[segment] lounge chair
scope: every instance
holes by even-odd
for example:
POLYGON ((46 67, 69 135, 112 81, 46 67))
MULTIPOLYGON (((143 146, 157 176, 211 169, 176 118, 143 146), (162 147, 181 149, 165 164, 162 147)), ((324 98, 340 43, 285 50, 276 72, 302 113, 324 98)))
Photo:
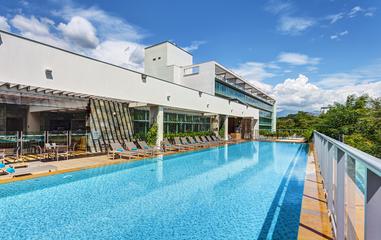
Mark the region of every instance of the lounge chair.
POLYGON ((155 148, 150 146, 144 141, 138 141, 138 145, 139 145, 141 149, 143 149, 147 151, 151 151, 153 156, 155 154, 159 154, 161 153, 160 149, 155 148))
POLYGON ((215 142, 219 142, 217 143, 224 144, 225 142, 225 141, 221 139, 218 139, 216 136, 212 135, 209 137, 215 142))
POLYGON ((211 136, 205 136, 205 137, 208 141, 216 144, 220 144, 220 142, 216 141, 211 138, 211 136))
POLYGON ((132 142, 125 141, 125 146, 127 150, 131 152, 135 152, 139 155, 143 157, 153 155, 153 152, 149 150, 141 149, 140 149, 132 142))
POLYGON ((232 143, 232 141, 230 140, 225 140, 221 138, 221 137, 217 135, 218 136, 215 136, 217 139, 225 143, 232 143))
POLYGON ((205 136, 201 136, 201 140, 205 142, 215 146, 215 145, 219 145, 217 142, 211 141, 205 136))
POLYGON ((174 137, 174 141, 176 146, 180 146, 189 150, 191 149, 195 149, 197 147, 185 144, 182 143, 179 137, 174 137))
POLYGON ((197 146, 201 148, 202 147, 207 147, 207 144, 203 143, 200 143, 196 141, 195 140, 193 137, 188 137, 188 141, 191 142, 189 143, 195 146, 197 146))
POLYGON ((214 144, 208 143, 210 142, 205 141, 200 137, 199 136, 195 136, 194 138, 197 143, 202 144, 209 146, 209 147, 213 145, 214 144))
POLYGON ((183 144, 194 148, 199 148, 203 147, 201 145, 196 143, 192 143, 188 141, 187 137, 181 137, 180 139, 183 144))
POLYGON ((137 157, 138 155, 137 153, 129 151, 127 151, 122 147, 120 143, 116 143, 114 142, 109 144, 110 148, 108 150, 108 157, 112 159, 115 159, 115 156, 119 156, 119 158, 125 157, 130 158, 137 157))
POLYGON ((167 138, 164 138, 162 142, 162 144, 164 151, 172 151, 170 150, 179 151, 183 151, 186 149, 183 147, 177 146, 170 143, 167 138))

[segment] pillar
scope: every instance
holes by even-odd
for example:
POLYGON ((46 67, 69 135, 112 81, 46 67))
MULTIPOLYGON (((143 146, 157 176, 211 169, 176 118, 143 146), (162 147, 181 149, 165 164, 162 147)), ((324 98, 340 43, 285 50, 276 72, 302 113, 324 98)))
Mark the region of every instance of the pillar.
POLYGON ((253 139, 258 139, 259 135, 259 119, 252 118, 253 126, 253 139))
POLYGON ((30 132, 35 133, 40 131, 41 121, 40 112, 32 112, 28 111, 27 116, 27 131, 30 132))
POLYGON ((213 115, 212 122, 212 130, 214 134, 214 135, 218 136, 219 134, 219 127, 220 117, 219 115, 215 115, 214 117, 213 115))
POLYGON ((275 102, 273 106, 272 117, 272 131, 276 131, 277 117, 277 103, 275 102))
POLYGON ((162 106, 151 106, 149 111, 149 115, 150 125, 151 125, 156 122, 158 127, 156 145, 159 148, 163 139, 164 125, 164 110, 162 106))
POLYGON ((229 117, 226 115, 224 118, 224 140, 228 140, 228 121, 229 117))

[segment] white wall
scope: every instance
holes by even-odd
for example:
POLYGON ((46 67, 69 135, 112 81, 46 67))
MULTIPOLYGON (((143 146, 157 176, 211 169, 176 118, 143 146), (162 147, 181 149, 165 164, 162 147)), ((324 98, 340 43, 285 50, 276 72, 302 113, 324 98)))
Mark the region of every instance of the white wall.
POLYGON ((146 74, 163 79, 169 81, 178 83, 180 81, 178 71, 180 70, 176 69, 181 66, 190 65, 193 63, 193 59, 192 55, 179 48, 168 42, 162 43, 145 49, 144 66, 144 70, 146 74))
POLYGON ((145 83, 142 81, 141 74, 139 73, 97 61, 50 47, 6 33, 0 32, 3 43, 0 47, 0 81, 33 86, 93 95, 101 97, 111 98, 129 101, 139 102, 181 109, 242 117, 253 117, 257 119, 259 114, 257 109, 234 102, 229 103, 228 100, 204 93, 200 96, 199 91, 184 87, 148 76, 145 83), (53 80, 46 79, 45 72, 47 68, 53 70, 53 80))
POLYGON ((195 74, 188 75, 184 75, 184 71, 187 67, 182 68, 182 75, 181 84, 185 86, 199 90, 213 95, 215 94, 215 62, 207 62, 200 64, 192 65, 192 67, 194 67, 198 66, 199 68, 199 73, 195 74))

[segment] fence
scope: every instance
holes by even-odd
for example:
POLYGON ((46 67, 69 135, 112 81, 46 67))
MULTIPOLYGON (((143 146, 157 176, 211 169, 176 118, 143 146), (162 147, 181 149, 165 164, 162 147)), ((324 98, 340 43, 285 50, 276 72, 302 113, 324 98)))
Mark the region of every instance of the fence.
POLYGON ((308 129, 277 129, 276 131, 266 130, 259 130, 259 139, 268 140, 309 140, 312 134, 312 130, 308 129))
POLYGON ((22 160, 25 158, 29 157, 33 158, 33 154, 37 158, 42 157, 40 156, 44 151, 46 143, 54 143, 58 145, 65 146, 72 152, 77 152, 88 153, 88 144, 89 134, 84 131, 54 131, 32 132, 14 131, 16 132, 0 132, 0 150, 4 152, 7 158, 15 160, 22 160))
POLYGON ((335 234, 337 239, 381 239, 381 160, 320 133, 315 131, 314 134, 314 145, 322 176, 327 197, 327 203, 335 234))

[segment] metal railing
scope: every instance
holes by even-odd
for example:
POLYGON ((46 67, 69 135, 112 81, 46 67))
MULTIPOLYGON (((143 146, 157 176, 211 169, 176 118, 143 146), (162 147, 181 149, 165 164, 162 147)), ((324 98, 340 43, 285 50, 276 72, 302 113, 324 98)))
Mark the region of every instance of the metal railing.
POLYGON ((314 144, 318 162, 320 166, 320 170, 323 180, 325 192, 327 196, 327 203, 336 239, 381 239, 381 160, 361 151, 320 133, 315 131, 314 134, 314 144))

